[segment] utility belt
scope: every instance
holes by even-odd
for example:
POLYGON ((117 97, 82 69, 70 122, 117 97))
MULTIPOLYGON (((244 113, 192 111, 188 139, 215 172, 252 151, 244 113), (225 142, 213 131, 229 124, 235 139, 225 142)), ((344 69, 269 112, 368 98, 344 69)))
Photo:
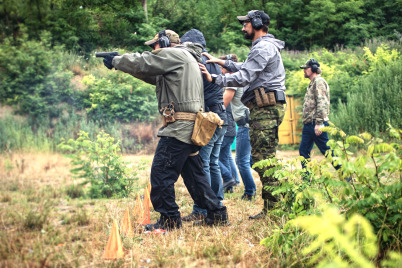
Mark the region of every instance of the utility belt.
POLYGON ((178 120, 191 121, 195 121, 197 113, 179 112, 175 112, 173 102, 172 103, 165 107, 160 110, 162 114, 163 124, 164 128, 165 126, 166 128, 167 124, 172 123, 178 120))
POLYGON ((178 120, 193 121, 194 123, 193 134, 192 132, 191 140, 195 145, 200 146, 204 146, 209 143, 217 127, 221 127, 224 122, 216 113, 212 112, 203 112, 202 109, 198 113, 176 112, 174 110, 174 104, 172 101, 168 106, 161 108, 160 111, 162 114, 163 122, 163 126, 166 127, 170 123, 172 123, 178 120))
POLYGON ((254 98, 244 104, 250 109, 250 110, 255 107, 257 107, 274 106, 278 104, 284 104, 286 103, 286 99, 285 92, 281 90, 274 90, 266 89, 261 87, 253 90, 254 94, 254 98))

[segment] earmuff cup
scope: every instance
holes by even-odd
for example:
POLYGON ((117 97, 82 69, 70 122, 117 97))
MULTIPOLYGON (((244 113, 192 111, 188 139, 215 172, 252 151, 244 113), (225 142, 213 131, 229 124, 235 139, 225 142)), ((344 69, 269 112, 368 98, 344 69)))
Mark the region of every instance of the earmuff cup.
POLYGON ((248 17, 250 18, 252 26, 254 29, 258 30, 262 28, 263 24, 261 17, 261 16, 254 11, 249 11, 248 13, 248 17))
POLYGON ((310 63, 311 71, 315 73, 317 73, 318 69, 320 66, 320 64, 314 59, 310 59, 310 63))
POLYGON ((160 48, 164 48, 169 47, 171 46, 170 39, 167 37, 166 32, 167 31, 163 30, 159 32, 159 41, 158 41, 160 48))

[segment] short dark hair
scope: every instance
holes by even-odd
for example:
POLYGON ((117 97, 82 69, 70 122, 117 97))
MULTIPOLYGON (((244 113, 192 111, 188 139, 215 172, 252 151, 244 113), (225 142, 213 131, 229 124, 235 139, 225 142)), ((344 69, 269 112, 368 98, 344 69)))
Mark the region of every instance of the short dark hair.
POLYGON ((228 59, 233 61, 234 62, 238 62, 238 58, 236 54, 231 54, 227 55, 219 57, 219 59, 225 60, 229 60, 228 59))
POLYGON ((266 25, 263 25, 261 29, 264 30, 262 31, 268 33, 269 29, 270 28, 266 25))

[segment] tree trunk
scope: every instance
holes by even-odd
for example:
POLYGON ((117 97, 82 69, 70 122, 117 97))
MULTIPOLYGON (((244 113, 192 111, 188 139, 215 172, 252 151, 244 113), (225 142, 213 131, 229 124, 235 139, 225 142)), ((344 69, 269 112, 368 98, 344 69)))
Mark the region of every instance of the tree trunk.
POLYGON ((146 23, 148 23, 148 19, 147 4, 147 0, 141 0, 142 5, 144 10, 146 21, 146 23))

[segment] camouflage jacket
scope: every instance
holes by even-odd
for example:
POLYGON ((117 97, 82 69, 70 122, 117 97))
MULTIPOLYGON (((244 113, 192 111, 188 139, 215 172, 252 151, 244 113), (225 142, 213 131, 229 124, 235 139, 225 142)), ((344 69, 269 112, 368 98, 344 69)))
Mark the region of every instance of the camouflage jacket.
POLYGON ((329 121, 330 97, 329 87, 324 78, 321 77, 321 75, 317 75, 310 83, 308 87, 304 98, 303 113, 303 124, 311 123, 314 119, 316 125, 321 125, 325 121, 329 121))

